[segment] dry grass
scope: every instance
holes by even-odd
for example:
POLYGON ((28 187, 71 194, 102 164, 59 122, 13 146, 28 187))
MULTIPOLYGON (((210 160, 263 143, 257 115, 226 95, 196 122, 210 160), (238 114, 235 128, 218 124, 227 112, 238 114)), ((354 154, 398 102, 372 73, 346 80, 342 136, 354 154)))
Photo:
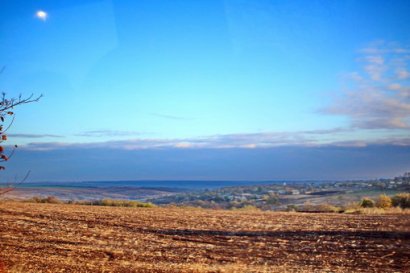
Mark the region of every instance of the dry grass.
POLYGON ((230 211, 176 208, 131 208, 86 206, 55 204, 7 203, 0 204, 0 266, 3 262, 10 272, 191 272, 387 272, 405 272, 410 266, 410 218, 408 214, 365 214, 361 215, 331 214, 276 213, 251 210, 230 211))
POLYGON ((346 209, 343 213, 350 214, 364 214, 373 215, 392 214, 397 214, 410 215, 410 209, 403 209, 399 207, 383 208, 376 208, 378 207, 370 208, 362 208, 358 207, 360 208, 354 208, 346 209))

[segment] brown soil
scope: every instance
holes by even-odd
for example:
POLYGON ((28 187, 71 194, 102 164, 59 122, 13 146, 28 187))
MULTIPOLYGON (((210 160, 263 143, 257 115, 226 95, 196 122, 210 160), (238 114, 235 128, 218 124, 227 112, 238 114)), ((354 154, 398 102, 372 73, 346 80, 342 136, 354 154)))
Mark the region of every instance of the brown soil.
POLYGON ((18 203, 0 203, 0 272, 222 272, 410 272, 410 218, 409 214, 383 215, 310 214, 249 211, 217 211, 196 209, 166 208, 124 208, 18 203))

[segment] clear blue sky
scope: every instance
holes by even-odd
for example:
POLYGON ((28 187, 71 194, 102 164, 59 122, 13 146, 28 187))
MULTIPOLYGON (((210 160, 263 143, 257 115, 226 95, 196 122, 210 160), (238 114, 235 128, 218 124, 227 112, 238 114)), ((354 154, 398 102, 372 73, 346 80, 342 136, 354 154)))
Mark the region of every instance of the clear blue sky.
MULTIPOLYGON (((200 153, 205 149, 257 149, 275 150, 279 147, 365 147, 371 145, 410 146, 410 71, 410 3, 406 1, 263 1, 224 0, 182 1, 139 1, 99 0, 31 1, 1 0, 0 5, 0 65, 7 67, 0 76, 0 88, 12 96, 34 93, 45 95, 41 102, 16 109, 16 120, 10 133, 13 143, 21 144, 27 163, 34 156, 29 151, 45 153, 63 149, 103 149, 107 146, 115 152, 159 149, 180 150, 191 149, 188 153, 200 153)), ((225 173, 211 172, 207 175, 171 173, 168 178, 241 179, 228 167, 225 173)), ((255 169, 250 169, 246 179, 287 177, 267 168, 262 175, 255 169)), ((386 169, 385 175, 405 171, 410 154, 399 155, 395 168, 386 169)), ((126 178, 135 179, 163 177, 152 173, 130 173, 126 178)), ((74 179, 61 172, 55 175, 38 174, 38 179, 74 179)), ((159 161, 147 158, 146 168, 154 170, 159 161)), ((216 164, 224 164, 222 152, 213 154, 216 164)), ((91 168, 88 174, 77 178, 100 179, 91 168)), ((372 176, 370 166, 356 177, 372 176)), ((126 179, 112 172, 111 179, 126 179)), ((189 159, 179 156, 182 166, 189 159)))

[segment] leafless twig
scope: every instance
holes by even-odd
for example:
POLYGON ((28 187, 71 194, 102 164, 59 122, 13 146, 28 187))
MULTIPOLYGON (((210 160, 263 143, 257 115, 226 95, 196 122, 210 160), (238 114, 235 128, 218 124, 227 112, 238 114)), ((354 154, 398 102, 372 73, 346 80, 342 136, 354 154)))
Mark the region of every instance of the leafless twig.
POLYGON ((0 196, 5 194, 9 192, 14 190, 16 187, 17 186, 22 184, 27 180, 29 176, 31 171, 28 171, 26 175, 25 175, 23 179, 18 182, 14 182, 12 185, 8 185, 8 187, 1 189, 0 190, 0 196))

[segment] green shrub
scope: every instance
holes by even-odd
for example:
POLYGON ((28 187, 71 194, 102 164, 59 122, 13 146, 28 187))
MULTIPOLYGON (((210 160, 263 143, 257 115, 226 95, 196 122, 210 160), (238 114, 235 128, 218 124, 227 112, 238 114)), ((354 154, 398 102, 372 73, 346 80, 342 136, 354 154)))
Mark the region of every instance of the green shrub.
POLYGON ((375 207, 375 203, 372 199, 368 198, 363 198, 360 204, 361 207, 366 208, 371 208, 375 207))
POLYGON ((390 208, 392 205, 392 199, 388 196, 385 194, 381 194, 377 199, 375 204, 377 208, 384 208, 382 209, 390 208))
POLYGON ((392 202, 393 206, 398 207, 400 207, 404 209, 406 208, 410 208, 410 193, 398 193, 400 194, 396 194, 392 199, 392 202))

